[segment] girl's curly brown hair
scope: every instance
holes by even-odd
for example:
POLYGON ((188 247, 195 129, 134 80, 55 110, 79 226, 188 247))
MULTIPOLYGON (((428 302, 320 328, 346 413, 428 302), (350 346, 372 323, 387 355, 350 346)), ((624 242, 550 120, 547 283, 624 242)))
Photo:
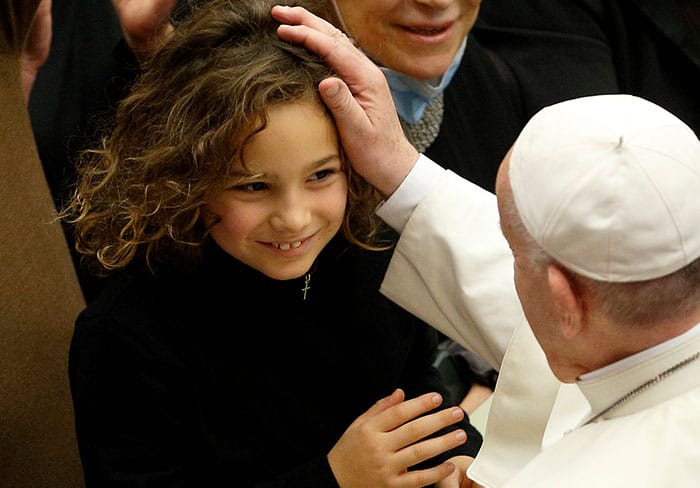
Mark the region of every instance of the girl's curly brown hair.
MULTIPOLYGON (((60 216, 75 226, 76 248, 95 272, 123 268, 136 259, 143 259, 150 269, 162 262, 178 265, 193 265, 198 259, 209 231, 202 221, 206 215, 205 198, 208 192, 222 184, 246 141, 265 127, 267 109, 273 104, 313 99, 318 100, 317 86, 321 80, 333 74, 320 58, 303 48, 279 40, 276 31, 278 24, 269 13, 274 4, 300 4, 323 16, 326 2, 287 2, 276 0, 214 0, 194 9, 191 17, 179 26, 155 56, 143 66, 143 72, 117 110, 111 134, 104 138, 100 147, 84 152, 78 166, 79 177, 74 195, 60 216)), ((380 224, 373 211, 381 197, 345 163, 349 181, 348 203, 343 230, 349 241, 369 249, 381 249, 376 238, 380 224)))

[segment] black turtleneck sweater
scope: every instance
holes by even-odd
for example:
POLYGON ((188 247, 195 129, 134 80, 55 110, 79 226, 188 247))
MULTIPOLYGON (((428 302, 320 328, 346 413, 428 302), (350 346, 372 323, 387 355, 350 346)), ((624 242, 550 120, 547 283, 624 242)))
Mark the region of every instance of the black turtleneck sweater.
MULTIPOLYGON (((198 270, 191 274, 164 270, 156 274, 125 272, 111 278, 101 295, 78 317, 70 353, 70 372, 79 444, 89 487, 202 487, 337 487, 325 456, 354 419, 382 397, 401 386, 409 397, 430 391, 445 391, 432 364, 437 333, 383 297, 378 291, 390 253, 365 252, 337 238, 322 253, 314 267, 307 298, 303 300, 303 279, 273 281, 213 247, 198 270)), ((482 440, 478 432, 465 421, 457 427, 468 429, 468 445, 448 454, 475 454, 482 440)))

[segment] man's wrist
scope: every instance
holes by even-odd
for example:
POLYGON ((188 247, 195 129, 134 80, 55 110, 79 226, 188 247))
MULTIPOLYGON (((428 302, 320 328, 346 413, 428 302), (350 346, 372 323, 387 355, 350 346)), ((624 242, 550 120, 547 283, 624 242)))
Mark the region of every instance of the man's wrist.
POLYGON ((377 209, 377 215, 396 231, 402 232, 416 207, 427 195, 444 174, 446 170, 423 154, 419 154, 417 161, 389 198, 385 199, 377 209))

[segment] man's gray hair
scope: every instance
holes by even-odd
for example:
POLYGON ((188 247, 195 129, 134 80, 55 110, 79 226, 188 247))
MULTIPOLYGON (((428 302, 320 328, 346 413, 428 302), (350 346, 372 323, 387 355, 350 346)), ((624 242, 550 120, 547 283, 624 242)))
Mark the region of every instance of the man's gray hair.
POLYGON ((650 327, 663 321, 683 318, 700 308, 700 258, 675 272, 655 279, 625 283, 600 281, 585 277, 566 268, 550 256, 527 231, 520 217, 511 192, 504 192, 501 204, 501 218, 507 219, 512 231, 521 237, 524 246, 522 250, 529 266, 542 269, 552 264, 563 270, 576 287, 586 290, 600 307, 602 312, 614 322, 625 326, 650 327))

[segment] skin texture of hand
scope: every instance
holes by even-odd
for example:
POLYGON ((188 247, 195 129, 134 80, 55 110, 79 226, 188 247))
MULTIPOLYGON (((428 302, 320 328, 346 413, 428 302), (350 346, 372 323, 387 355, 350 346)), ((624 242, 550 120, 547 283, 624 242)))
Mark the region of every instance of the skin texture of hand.
POLYGON ((52 33, 52 27, 51 0, 42 0, 39 5, 32 21, 25 44, 20 55, 21 77, 22 88, 26 105, 28 104, 31 91, 37 76, 39 70, 47 60, 50 49, 52 33))
POLYGON ((389 396, 379 401, 353 422, 329 453, 328 460, 334 475, 341 488, 402 488, 421 487, 433 484, 454 472, 455 466, 451 461, 428 469, 408 471, 408 468, 464 443, 466 439, 465 431, 459 429, 439 437, 423 440, 427 436, 462 419, 464 414, 460 407, 447 408, 429 415, 420 416, 440 406, 442 399, 439 394, 429 393, 413 399, 404 401, 404 392, 399 389, 389 396))
POLYGON ((279 36, 287 41, 300 44, 319 55, 333 68, 343 81, 337 78, 324 79, 319 86, 320 95, 335 118, 343 146, 354 169, 386 197, 390 196, 400 184, 418 159, 419 154, 406 138, 401 127, 386 79, 376 65, 353 45, 351 41, 338 29, 300 7, 275 6, 272 11, 273 17, 283 24, 278 29, 279 36))
POLYGON ((155 53, 162 42, 172 31, 173 27, 170 21, 170 15, 176 3, 176 0, 111 0, 119 19, 123 35, 127 43, 139 61, 142 62, 150 57, 155 53))
POLYGON ((466 456, 457 456, 449 459, 456 467, 455 471, 449 475, 449 476, 435 484, 435 488, 472 488, 472 481, 467 478, 466 473, 467 468, 472 464, 474 458, 466 456))

